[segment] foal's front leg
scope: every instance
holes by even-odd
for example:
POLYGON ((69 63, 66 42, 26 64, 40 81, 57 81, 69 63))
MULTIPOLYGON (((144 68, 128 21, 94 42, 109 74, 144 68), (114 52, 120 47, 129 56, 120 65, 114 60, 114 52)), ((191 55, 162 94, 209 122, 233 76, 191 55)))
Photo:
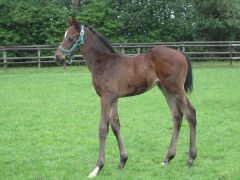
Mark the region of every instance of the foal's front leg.
POLYGON ((120 169, 124 168, 125 165, 127 161, 128 157, 125 147, 124 143, 120 130, 120 123, 118 113, 118 102, 116 98, 116 101, 115 101, 112 109, 110 115, 111 113, 111 118, 110 122, 112 129, 113 132, 116 138, 118 144, 120 156, 120 160, 118 168, 120 169))
POLYGON ((96 168, 90 173, 88 177, 95 177, 103 167, 104 166, 105 158, 105 145, 106 139, 109 129, 109 125, 111 113, 111 110, 114 102, 112 98, 106 97, 101 97, 101 115, 99 127, 99 138, 100 142, 99 151, 98 162, 97 160, 96 168))

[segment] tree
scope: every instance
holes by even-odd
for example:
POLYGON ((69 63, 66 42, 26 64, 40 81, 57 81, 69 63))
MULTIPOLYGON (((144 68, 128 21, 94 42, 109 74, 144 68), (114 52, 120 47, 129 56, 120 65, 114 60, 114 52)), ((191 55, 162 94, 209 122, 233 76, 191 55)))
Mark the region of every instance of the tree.
POLYGON ((26 0, 28 1, 20 0, 16 0, 8 1, 0 0, 0 8, 1 13, 0 26, 0 41, 2 45, 16 45, 39 44, 44 44, 55 43, 60 40, 58 37, 61 32, 61 34, 65 32, 66 17, 68 13, 68 9, 65 8, 58 3, 57 5, 51 2, 42 0, 26 0))
POLYGON ((0 45, 18 45, 41 44, 58 44, 67 28, 67 19, 74 15, 84 24, 88 24, 95 28, 101 33, 113 42, 148 42, 171 41, 213 40, 236 40, 240 38, 240 0, 146 0, 59 0, 0 0, 0 45))
POLYGON ((83 3, 80 10, 77 14, 78 19, 84 24, 90 25, 91 26, 96 29, 103 34, 112 41, 116 42, 120 42, 121 41, 123 25, 121 21, 119 21, 117 9, 114 6, 113 0, 103 0, 101 1, 97 0, 93 0, 88 2, 83 3))
POLYGON ((120 19, 124 22, 125 34, 124 34, 126 38, 130 39, 130 41, 142 42, 167 41, 192 40, 191 23, 192 25, 191 19, 193 7, 190 0, 180 0, 182 1, 172 0, 167 1, 159 0, 135 0, 133 1, 125 1, 125 4, 123 4, 120 14, 120 19))
POLYGON ((205 40, 209 40, 209 41, 213 40, 217 41, 218 40, 236 40, 237 37, 239 37, 240 27, 240 0, 220 0, 222 1, 216 0, 195 0, 195 19, 196 17, 195 25, 196 35, 195 39, 205 40))

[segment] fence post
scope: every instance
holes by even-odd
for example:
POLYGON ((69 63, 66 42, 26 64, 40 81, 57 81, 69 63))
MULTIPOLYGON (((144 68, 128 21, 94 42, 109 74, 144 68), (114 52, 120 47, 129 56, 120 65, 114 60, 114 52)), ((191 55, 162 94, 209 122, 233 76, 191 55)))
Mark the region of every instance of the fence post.
POLYGON ((231 48, 230 55, 230 65, 232 65, 232 62, 233 52, 231 48))
POLYGON ((181 44, 176 44, 176 47, 178 51, 181 51, 181 44))
POLYGON ((41 66, 41 51, 42 50, 38 49, 38 68, 42 67, 41 66))
POLYGON ((3 58, 4 68, 6 69, 8 65, 7 62, 7 52, 5 51, 3 51, 3 58))
POLYGON ((65 61, 63 64, 64 71, 65 70, 67 69, 67 65, 65 61))
POLYGON ((123 55, 124 53, 125 55, 125 49, 123 47, 121 51, 123 55))
POLYGON ((185 52, 185 44, 183 44, 182 48, 182 52, 185 52))
POLYGON ((137 48, 137 54, 138 54, 142 53, 140 52, 140 48, 137 48))
POLYGON ((230 65, 232 65, 233 55, 234 48, 232 43, 231 45, 230 48, 230 65))

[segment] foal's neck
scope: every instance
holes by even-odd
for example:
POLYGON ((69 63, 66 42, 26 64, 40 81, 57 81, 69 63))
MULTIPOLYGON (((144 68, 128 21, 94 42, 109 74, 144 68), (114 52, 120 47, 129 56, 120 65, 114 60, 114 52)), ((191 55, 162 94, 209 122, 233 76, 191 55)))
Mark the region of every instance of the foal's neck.
POLYGON ((101 61, 105 61, 109 59, 107 57, 114 54, 96 35, 87 28, 86 27, 85 33, 85 37, 84 35, 85 42, 81 49, 81 52, 90 71, 92 71, 93 67, 94 66, 101 61))

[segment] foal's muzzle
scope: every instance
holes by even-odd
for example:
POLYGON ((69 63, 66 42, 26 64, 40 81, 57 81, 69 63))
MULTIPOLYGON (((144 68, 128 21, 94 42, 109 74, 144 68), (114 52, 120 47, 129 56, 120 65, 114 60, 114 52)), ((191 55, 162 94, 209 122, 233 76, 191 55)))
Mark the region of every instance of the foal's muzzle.
POLYGON ((60 65, 64 63, 65 62, 65 58, 63 56, 55 54, 54 58, 54 62, 55 61, 57 65, 60 65))

